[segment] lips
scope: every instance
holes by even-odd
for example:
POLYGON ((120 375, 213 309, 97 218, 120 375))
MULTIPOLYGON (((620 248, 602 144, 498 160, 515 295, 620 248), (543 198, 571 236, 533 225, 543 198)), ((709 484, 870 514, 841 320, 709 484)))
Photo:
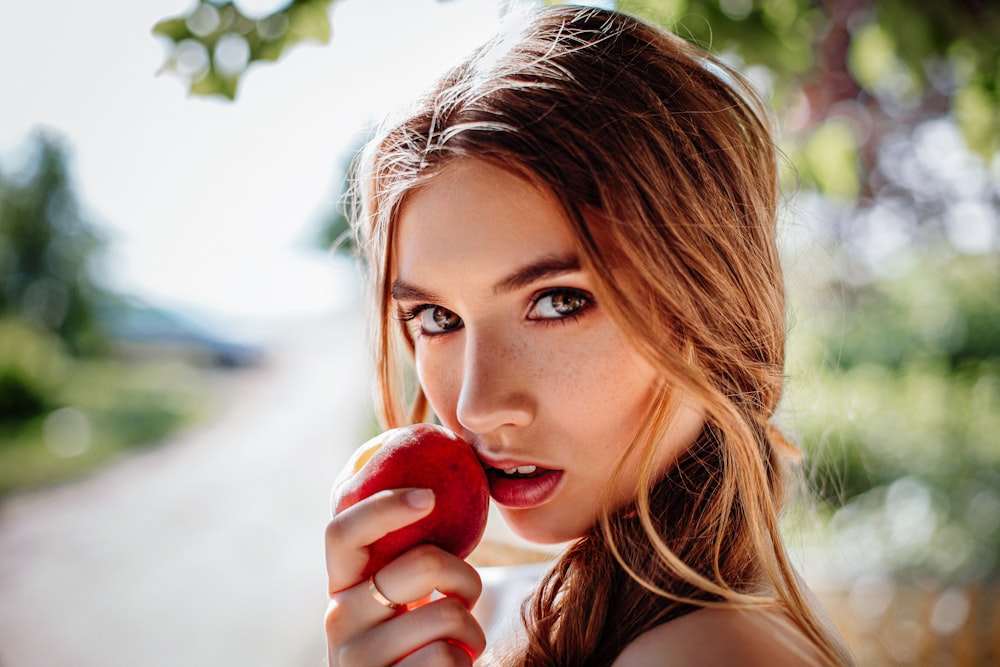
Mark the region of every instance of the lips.
POLYGON ((553 496, 563 476, 563 471, 545 468, 532 464, 515 464, 501 463, 496 465, 484 463, 491 496, 496 503, 503 507, 518 509, 526 509, 543 504, 553 496))

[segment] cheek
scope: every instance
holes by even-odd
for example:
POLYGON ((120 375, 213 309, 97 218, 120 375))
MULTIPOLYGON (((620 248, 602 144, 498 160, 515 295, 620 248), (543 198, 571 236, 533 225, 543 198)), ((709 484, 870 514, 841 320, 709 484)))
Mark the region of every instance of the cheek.
POLYGON ((447 358, 440 355, 417 353, 415 361, 415 370, 417 380, 434 413, 441 419, 445 426, 454 429, 457 425, 453 423, 450 415, 454 415, 461 384, 460 371, 452 367, 448 362, 447 358))
POLYGON ((655 388, 658 384, 656 373, 637 355, 616 339, 598 354, 583 377, 573 381, 576 386, 584 385, 590 387, 589 391, 584 392, 597 407, 593 414, 595 418, 603 418, 612 426, 633 431, 646 416, 655 396, 655 388))
POLYGON ((577 407, 578 417, 593 436, 590 440, 595 460, 599 460, 602 480, 608 481, 616 469, 626 474, 619 478, 631 492, 635 491, 634 481, 637 477, 638 452, 633 452, 626 460, 626 451, 649 418, 660 391, 659 375, 636 353, 619 344, 607 350, 602 358, 605 363, 599 364, 587 380, 595 389, 585 393, 588 400, 577 407))
POLYGON ((653 399, 657 375, 641 356, 630 347, 606 318, 600 317, 591 322, 584 320, 574 334, 546 340, 547 344, 533 346, 533 361, 525 366, 525 377, 533 386, 542 388, 541 396, 550 409, 561 415, 563 423, 576 423, 599 436, 593 440, 595 450, 618 452, 646 415, 653 399))

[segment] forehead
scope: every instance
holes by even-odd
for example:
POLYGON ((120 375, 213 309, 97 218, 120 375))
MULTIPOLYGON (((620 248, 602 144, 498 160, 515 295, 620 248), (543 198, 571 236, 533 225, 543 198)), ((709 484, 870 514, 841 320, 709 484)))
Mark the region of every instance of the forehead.
POLYGON ((451 164, 406 197, 400 210, 394 241, 395 269, 393 277, 419 283, 439 282, 457 277, 470 278, 503 271, 507 266, 527 264, 541 256, 576 255, 576 241, 562 206, 551 192, 511 172, 484 161, 464 158, 451 164))

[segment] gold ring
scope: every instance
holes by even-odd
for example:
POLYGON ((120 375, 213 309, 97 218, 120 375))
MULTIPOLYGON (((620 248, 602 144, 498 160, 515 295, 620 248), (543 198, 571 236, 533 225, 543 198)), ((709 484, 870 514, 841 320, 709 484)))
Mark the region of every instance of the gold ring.
POLYGON ((378 588, 375 581, 375 576, 374 574, 369 577, 369 591, 374 600, 385 607, 394 610, 404 607, 406 605, 394 602, 386 597, 378 588))

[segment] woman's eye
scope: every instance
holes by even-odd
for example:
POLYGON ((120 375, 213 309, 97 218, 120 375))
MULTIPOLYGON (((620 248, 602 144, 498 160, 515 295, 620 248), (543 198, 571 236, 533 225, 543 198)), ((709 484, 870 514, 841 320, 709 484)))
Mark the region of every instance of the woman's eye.
POLYGON ((462 323, 461 318, 451 311, 439 306, 429 306, 424 308, 418 313, 417 317, 421 332, 425 334, 432 335, 444 333, 459 328, 462 323))
POLYGON ((592 303, 592 299, 585 293, 577 290, 563 289, 547 291, 536 299, 529 314, 529 319, 558 319, 570 317, 578 314, 592 303))

